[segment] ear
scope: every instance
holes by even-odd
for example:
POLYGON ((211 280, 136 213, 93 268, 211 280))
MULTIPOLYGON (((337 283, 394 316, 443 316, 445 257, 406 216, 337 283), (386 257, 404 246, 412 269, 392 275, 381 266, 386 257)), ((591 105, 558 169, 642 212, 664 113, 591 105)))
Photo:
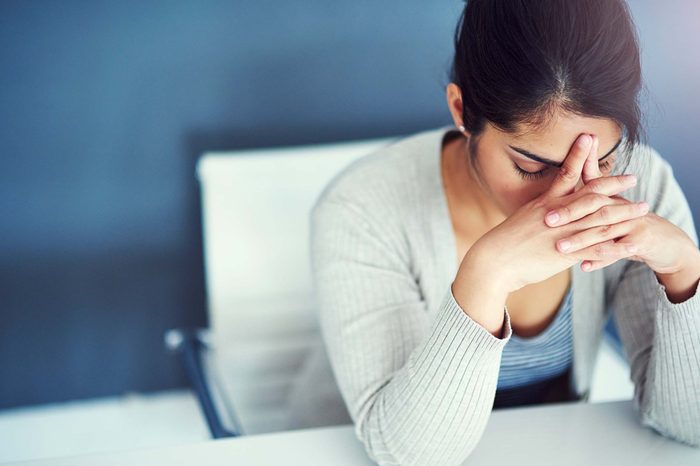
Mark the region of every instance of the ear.
POLYGON ((464 135, 468 137, 470 136, 470 132, 465 129, 463 131, 460 127, 463 125, 462 116, 463 104, 462 100, 461 89, 454 83, 450 82, 447 87, 446 92, 446 97, 449 110, 455 125, 464 135))

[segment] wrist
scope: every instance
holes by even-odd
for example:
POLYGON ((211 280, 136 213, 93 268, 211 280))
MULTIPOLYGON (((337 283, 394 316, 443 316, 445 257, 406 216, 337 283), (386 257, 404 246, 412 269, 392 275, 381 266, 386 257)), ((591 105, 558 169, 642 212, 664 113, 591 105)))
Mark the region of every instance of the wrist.
POLYGON ((456 277, 451 286, 455 301, 467 315, 497 338, 502 338, 505 320, 505 307, 508 294, 488 269, 483 266, 478 255, 473 254, 469 257, 468 253, 464 258, 456 277))
POLYGON ((479 283, 484 292, 496 297, 502 296, 504 299, 515 289, 506 272, 506 267, 499 266, 487 249, 480 247, 475 243, 467 252, 464 257, 460 267, 460 274, 466 277, 470 277, 470 280, 479 283))
POLYGON ((698 280, 700 280, 700 249, 694 246, 691 252, 683 255, 685 262, 678 271, 670 273, 659 273, 655 272, 658 282, 664 286, 666 294, 670 302, 678 304, 685 301, 693 296, 698 286, 698 280))

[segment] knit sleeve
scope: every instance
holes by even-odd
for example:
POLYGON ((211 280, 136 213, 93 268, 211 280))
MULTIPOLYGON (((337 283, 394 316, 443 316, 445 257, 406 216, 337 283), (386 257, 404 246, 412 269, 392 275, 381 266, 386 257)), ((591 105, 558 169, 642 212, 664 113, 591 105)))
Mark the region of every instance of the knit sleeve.
POLYGON ((384 222, 379 222, 358 206, 350 202, 326 199, 314 206, 311 217, 311 245, 312 269, 322 335, 339 389, 353 421, 355 433, 371 459, 382 465, 460 465, 480 440, 492 409, 503 348, 512 334, 507 308, 503 310, 505 319, 502 338, 497 338, 466 314, 455 300, 451 285, 446 287, 443 299, 433 318, 428 312, 419 287, 410 270, 410 262, 400 246, 400 237, 384 222))
MULTIPOLYGON (((643 424, 652 428, 663 435, 694 446, 700 446, 700 293, 696 287, 694 295, 681 303, 672 303, 667 297, 664 286, 660 284, 654 272, 644 262, 628 261, 623 269, 619 282, 612 291, 610 299, 613 316, 631 369, 631 378, 634 384, 634 404, 643 424)), ((650 210, 679 227, 698 245, 698 239, 688 202, 674 177, 671 166, 654 151, 655 174, 647 192, 642 195, 650 203, 650 210)))

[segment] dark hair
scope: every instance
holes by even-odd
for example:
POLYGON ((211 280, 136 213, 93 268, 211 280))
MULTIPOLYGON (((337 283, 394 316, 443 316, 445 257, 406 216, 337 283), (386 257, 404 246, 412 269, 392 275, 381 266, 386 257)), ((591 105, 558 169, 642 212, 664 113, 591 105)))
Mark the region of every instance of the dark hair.
POLYGON ((515 133, 517 123, 535 128, 547 122, 555 110, 560 109, 584 116, 613 119, 625 133, 624 151, 628 154, 634 145, 647 137, 640 123, 642 115, 639 107, 638 94, 642 86, 638 38, 630 12, 624 0, 468 0, 458 21, 454 37, 455 52, 449 79, 461 88, 463 103, 462 117, 466 129, 476 136, 482 132, 487 121, 505 132, 515 133))

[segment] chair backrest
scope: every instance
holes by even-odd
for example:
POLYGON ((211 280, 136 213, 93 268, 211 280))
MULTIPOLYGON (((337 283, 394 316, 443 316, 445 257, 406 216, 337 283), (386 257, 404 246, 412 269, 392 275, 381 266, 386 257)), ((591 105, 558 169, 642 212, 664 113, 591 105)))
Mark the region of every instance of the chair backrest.
POLYGON ((244 433, 258 433, 282 430, 287 422, 286 397, 307 352, 320 338, 316 317, 309 256, 309 217, 312 206, 330 179, 352 161, 392 142, 393 137, 351 142, 203 154, 198 161, 197 172, 201 190, 206 284, 208 305, 210 350, 206 363, 222 404, 233 408, 244 433))

